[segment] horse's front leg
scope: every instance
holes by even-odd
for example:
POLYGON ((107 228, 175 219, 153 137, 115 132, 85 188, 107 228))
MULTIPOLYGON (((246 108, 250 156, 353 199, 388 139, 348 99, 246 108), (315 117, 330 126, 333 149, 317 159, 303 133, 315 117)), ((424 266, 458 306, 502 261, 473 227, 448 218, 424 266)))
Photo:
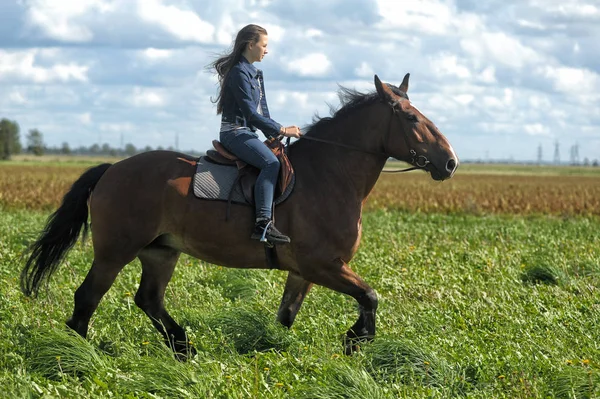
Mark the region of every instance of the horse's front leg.
POLYGON ((338 258, 333 261, 326 263, 320 262, 312 263, 310 267, 301 271, 303 278, 314 283, 348 295, 352 297, 358 302, 359 308, 359 318, 347 332, 344 340, 345 348, 345 352, 348 356, 358 349, 358 346, 361 341, 369 341, 373 339, 375 335, 376 325, 376 311, 378 303, 376 294, 372 288, 365 282, 342 260, 338 258))
POLYGON ((359 318, 351 328, 347 331, 344 342, 346 356, 349 355, 358 350, 360 342, 370 341, 375 337, 376 319, 376 312, 378 301, 377 297, 374 291, 365 282, 365 286, 369 289, 360 299, 355 297, 359 304, 359 318))

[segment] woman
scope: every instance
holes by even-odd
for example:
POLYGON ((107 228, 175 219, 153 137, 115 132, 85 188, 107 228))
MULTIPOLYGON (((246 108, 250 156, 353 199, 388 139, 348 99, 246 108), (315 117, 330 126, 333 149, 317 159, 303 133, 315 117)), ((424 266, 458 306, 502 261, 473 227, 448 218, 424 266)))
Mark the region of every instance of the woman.
POLYGON ((266 29, 252 24, 244 27, 237 33, 232 52, 219 58, 210 65, 218 74, 220 86, 217 102, 217 113, 222 115, 220 134, 220 141, 228 150, 247 163, 259 168, 260 172, 255 185, 255 199, 256 223, 251 235, 251 239, 264 239, 275 244, 289 243, 290 239, 276 229, 272 222, 272 206, 274 191, 278 177, 280 165, 278 160, 272 152, 258 137, 256 130, 260 129, 266 137, 275 139, 280 135, 297 138, 302 135, 298 126, 284 127, 270 118, 265 95, 262 72, 252 64, 261 61, 267 53, 268 38, 266 29))

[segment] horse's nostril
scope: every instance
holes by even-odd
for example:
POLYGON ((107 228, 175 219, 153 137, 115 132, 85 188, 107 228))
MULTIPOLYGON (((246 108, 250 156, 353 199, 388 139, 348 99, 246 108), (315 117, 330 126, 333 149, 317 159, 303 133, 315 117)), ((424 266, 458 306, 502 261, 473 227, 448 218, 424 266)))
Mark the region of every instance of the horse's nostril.
POLYGON ((456 161, 454 159, 450 159, 447 163, 446 168, 448 172, 453 172, 455 170, 456 166, 456 161))

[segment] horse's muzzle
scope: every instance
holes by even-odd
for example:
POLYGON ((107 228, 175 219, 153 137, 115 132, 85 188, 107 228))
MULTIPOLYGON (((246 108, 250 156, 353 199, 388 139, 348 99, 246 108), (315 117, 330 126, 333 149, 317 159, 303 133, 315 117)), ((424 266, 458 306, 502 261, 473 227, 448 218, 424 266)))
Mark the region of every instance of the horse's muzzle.
POLYGON ((458 161, 452 158, 450 158, 442 167, 438 167, 435 163, 429 163, 426 168, 430 173, 432 178, 437 181, 442 181, 451 178, 454 174, 458 166, 458 161))

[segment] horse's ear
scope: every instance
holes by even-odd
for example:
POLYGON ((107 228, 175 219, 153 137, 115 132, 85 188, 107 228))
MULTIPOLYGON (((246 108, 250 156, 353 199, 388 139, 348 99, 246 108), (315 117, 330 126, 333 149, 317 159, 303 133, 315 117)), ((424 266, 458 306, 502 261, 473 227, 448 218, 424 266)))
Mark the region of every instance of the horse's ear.
POLYGON ((387 84, 383 84, 376 74, 375 76, 374 74, 374 80, 377 91, 379 95, 383 100, 388 102, 393 101, 393 93, 387 84))
POLYGON ((402 83, 400 84, 399 88, 402 92, 406 93, 408 92, 409 82, 410 73, 407 73, 404 77, 402 83))

